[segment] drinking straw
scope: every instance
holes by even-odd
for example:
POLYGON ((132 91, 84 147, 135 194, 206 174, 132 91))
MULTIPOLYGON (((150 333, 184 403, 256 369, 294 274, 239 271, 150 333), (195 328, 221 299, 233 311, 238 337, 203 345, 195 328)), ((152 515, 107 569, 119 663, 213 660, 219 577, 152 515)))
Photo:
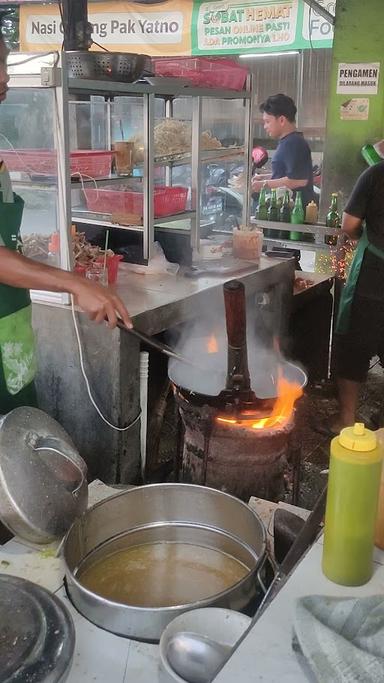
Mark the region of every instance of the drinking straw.
POLYGON ((103 274, 103 278, 105 282, 105 277, 107 265, 107 254, 109 238, 109 230, 107 230, 106 233, 105 243, 104 252, 103 274))

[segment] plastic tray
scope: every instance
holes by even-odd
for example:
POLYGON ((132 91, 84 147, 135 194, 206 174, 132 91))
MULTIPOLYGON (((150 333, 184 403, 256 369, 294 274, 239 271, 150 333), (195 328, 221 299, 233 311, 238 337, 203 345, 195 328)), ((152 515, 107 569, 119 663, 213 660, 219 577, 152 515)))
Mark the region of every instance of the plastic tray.
MULTIPOLYGON (((8 150, 0 150, 0 157, 5 163, 9 171, 25 172, 31 175, 38 175, 57 176, 57 166, 56 153, 54 150, 32 149, 8 150)), ((108 176, 110 172, 113 153, 112 151, 95 150, 77 150, 70 153, 70 163, 71 175, 77 174, 97 178, 108 176)))
MULTIPOLYGON (((142 192, 136 192, 128 190, 115 190, 111 188, 96 189, 90 188, 85 191, 85 194, 88 210, 103 213, 128 213, 143 216, 143 206, 144 200, 142 192)), ((154 191, 154 213, 155 217, 159 217, 171 215, 184 212, 186 208, 187 198, 188 192, 187 188, 177 186, 173 187, 157 186, 154 191)))
POLYGON ((245 84, 248 73, 248 70, 229 59, 214 59, 206 57, 188 57, 182 58, 178 57, 176 58, 156 58, 152 60, 154 70, 156 75, 168 77, 174 77, 185 78, 189 80, 196 86, 230 89, 239 91, 244 89, 245 84))

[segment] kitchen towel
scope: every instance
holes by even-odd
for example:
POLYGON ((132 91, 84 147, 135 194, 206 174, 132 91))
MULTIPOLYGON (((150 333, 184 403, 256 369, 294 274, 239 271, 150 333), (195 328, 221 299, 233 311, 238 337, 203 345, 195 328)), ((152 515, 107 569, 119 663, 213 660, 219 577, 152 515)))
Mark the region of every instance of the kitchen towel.
POLYGON ((365 598, 347 598, 343 599, 323 596, 309 596, 298 599, 295 606, 293 647, 301 652, 315 677, 319 683, 382 683, 384 679, 384 596, 372 596, 365 598))

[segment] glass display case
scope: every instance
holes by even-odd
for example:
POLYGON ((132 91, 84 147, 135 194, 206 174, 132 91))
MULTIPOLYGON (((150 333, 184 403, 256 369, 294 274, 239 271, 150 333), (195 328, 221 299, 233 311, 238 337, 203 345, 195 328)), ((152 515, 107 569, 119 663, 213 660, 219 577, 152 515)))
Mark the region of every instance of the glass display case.
MULTIPOLYGON (((10 173, 14 191, 23 198, 25 204, 21 229, 25 255, 48 264, 68 269, 70 267, 69 254, 65 239, 60 239, 61 228, 67 234, 66 226, 62 222, 60 214, 58 167, 59 165, 57 125, 58 104, 55 89, 48 89, 41 86, 41 68, 54 65, 54 56, 44 57, 35 56, 32 60, 25 62, 26 56, 12 54, 9 58, 10 88, 6 101, 2 105, 0 121, 0 157, 6 165, 10 173)), ((64 302, 66 298, 57 293, 33 292, 33 298, 64 302)))
MULTIPOLYGON (((127 260, 147 263, 153 255, 157 229, 167 230, 172 241, 174 235, 182 235, 187 239, 195 259, 199 258, 201 238, 209 232, 232 232, 234 226, 249 222, 249 176, 251 165, 252 100, 249 88, 241 92, 188 87, 178 79, 157 77, 148 82, 128 83, 68 77, 66 53, 46 55, 10 55, 10 92, 3 110, 0 125, 0 152, 10 171, 15 190, 26 200, 22 235, 27 256, 68 269, 73 267, 72 233, 74 224, 102 247, 119 235, 119 251, 127 260)), ((35 293, 35 297, 65 301, 64 296, 35 293)))

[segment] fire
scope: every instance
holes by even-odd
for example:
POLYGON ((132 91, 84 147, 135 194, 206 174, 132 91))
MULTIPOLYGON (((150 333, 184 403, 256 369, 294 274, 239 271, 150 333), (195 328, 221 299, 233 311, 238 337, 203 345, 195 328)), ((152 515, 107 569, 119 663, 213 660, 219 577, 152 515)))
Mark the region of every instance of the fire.
POLYGON ((214 334, 212 334, 209 338, 207 343, 207 347, 208 353, 213 354, 218 352, 218 343, 216 338, 214 334))
POLYGON ((241 427, 258 430, 280 428, 284 427, 290 420, 294 407, 295 403, 302 394, 302 388, 297 384, 289 381, 281 376, 278 381, 278 395, 270 416, 256 420, 251 422, 245 411, 244 415, 237 420, 232 418, 220 417, 217 418, 219 422, 241 427))

